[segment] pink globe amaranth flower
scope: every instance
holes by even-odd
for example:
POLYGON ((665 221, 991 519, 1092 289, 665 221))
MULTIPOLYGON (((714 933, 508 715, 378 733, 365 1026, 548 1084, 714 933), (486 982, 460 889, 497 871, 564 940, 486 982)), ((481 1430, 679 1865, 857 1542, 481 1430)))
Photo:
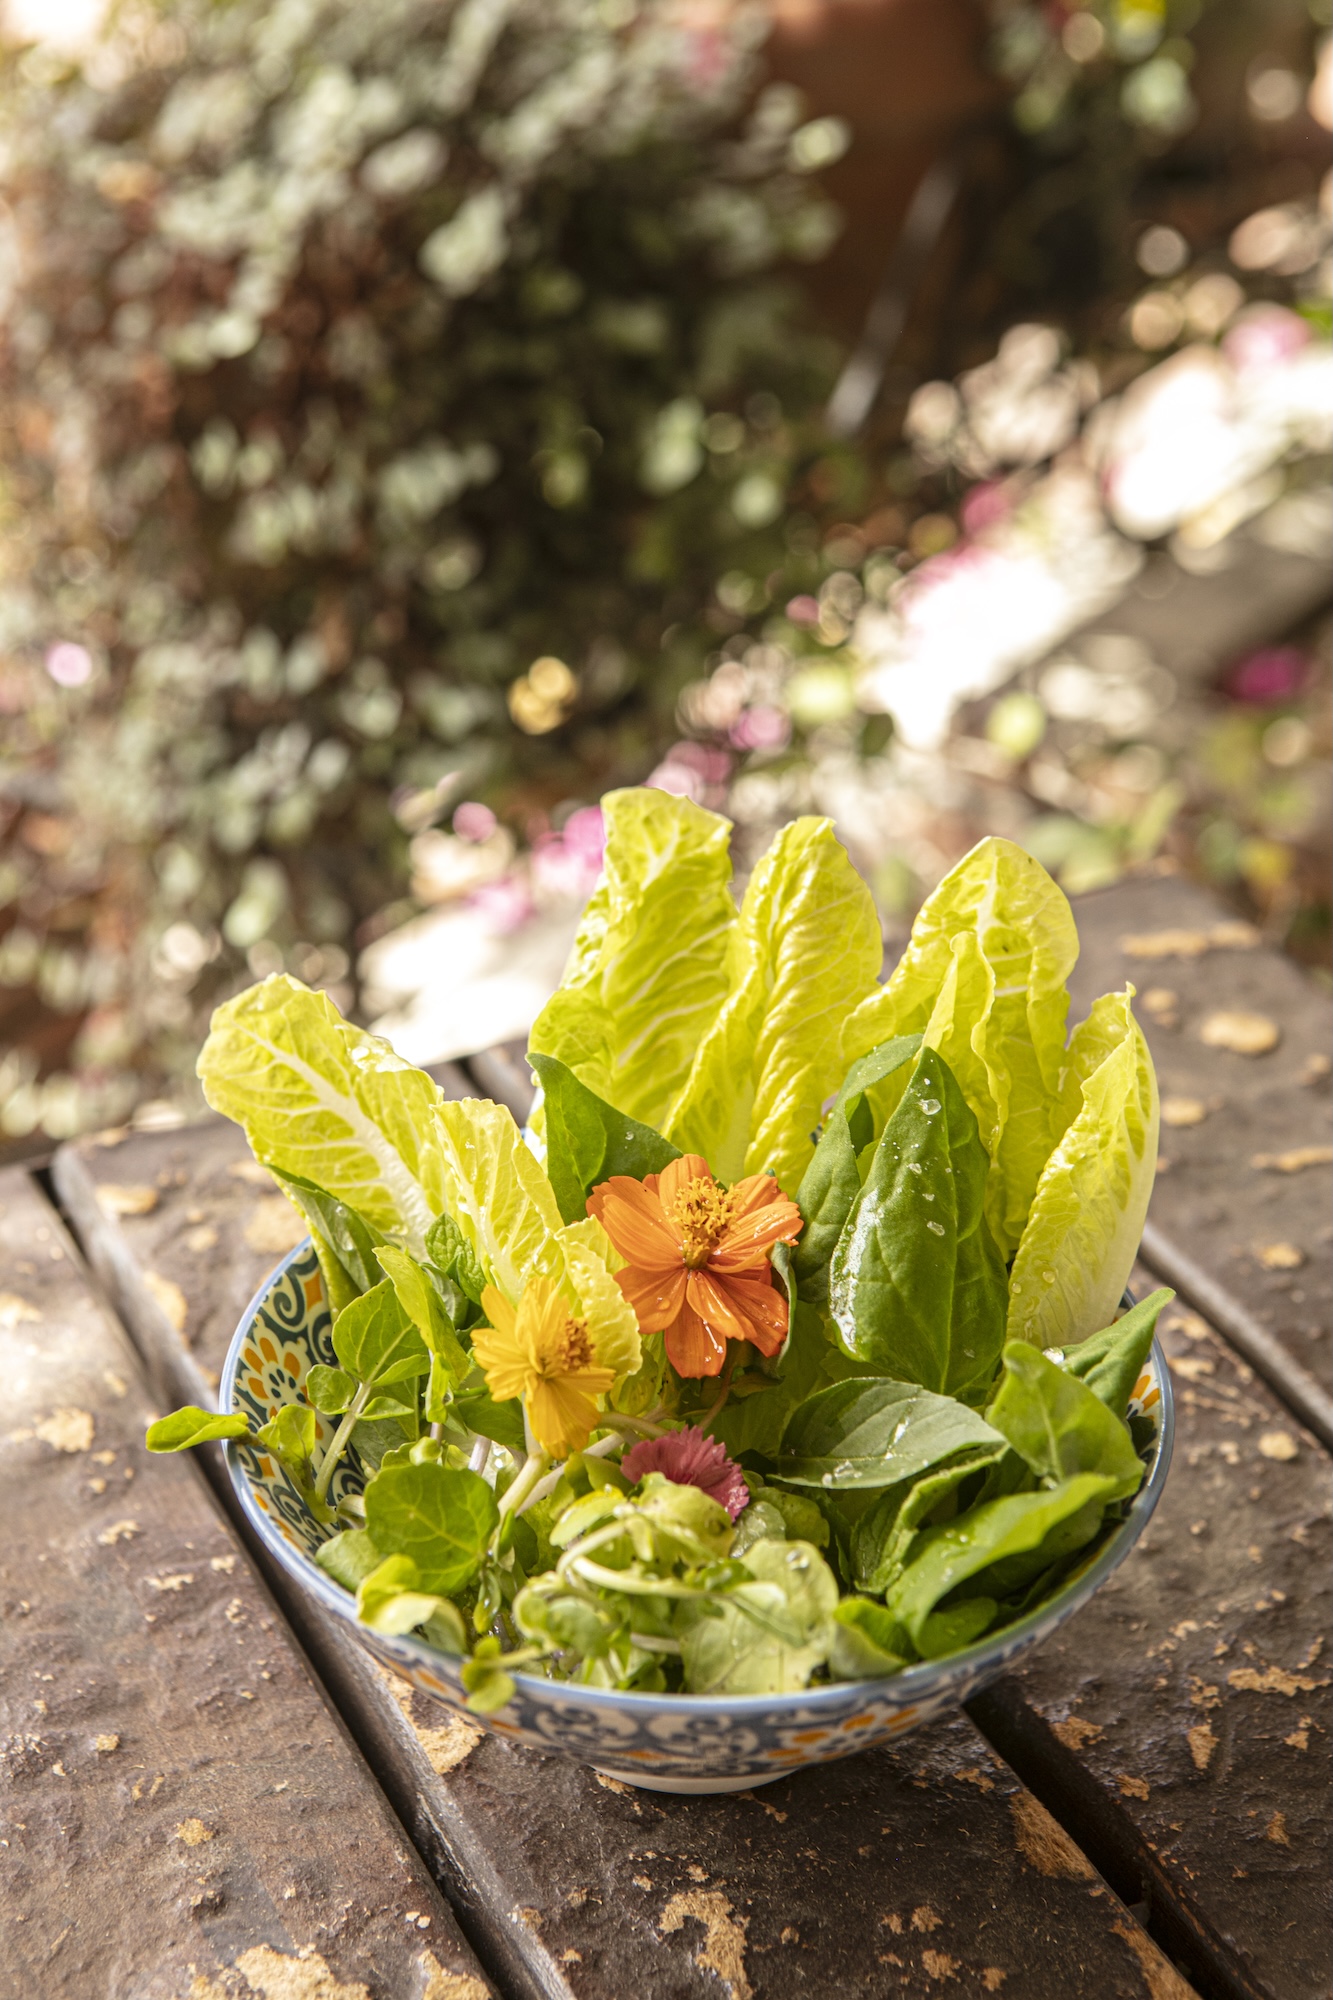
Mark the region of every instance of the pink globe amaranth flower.
POLYGON ((1224 682, 1227 693, 1238 701, 1252 705, 1267 705, 1290 700, 1300 693, 1308 673, 1308 661, 1301 649, 1291 646, 1267 647, 1251 654, 1231 669, 1224 682))
POLYGON ((621 1471, 632 1484, 657 1471, 675 1484, 696 1486, 725 1508, 734 1522, 749 1503, 749 1492, 743 1474, 718 1441, 707 1436, 696 1425, 635 1444, 622 1458, 621 1471))

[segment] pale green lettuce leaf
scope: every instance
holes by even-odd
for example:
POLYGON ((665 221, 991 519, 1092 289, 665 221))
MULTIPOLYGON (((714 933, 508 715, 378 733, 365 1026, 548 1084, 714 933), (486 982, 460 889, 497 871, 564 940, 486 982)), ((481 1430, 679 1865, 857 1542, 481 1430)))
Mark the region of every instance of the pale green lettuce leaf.
POLYGON ((729 954, 730 990, 720 1016, 701 1044, 687 1083, 662 1130, 677 1147, 702 1154, 722 1180, 771 1169, 786 1192, 793 1195, 812 1156, 823 1105, 843 1081, 842 1034, 846 1016, 874 986, 882 959, 881 930, 871 894, 834 835, 830 820, 803 817, 784 827, 760 861, 748 884, 729 954))
POLYGON ((443 1172, 441 1206, 450 1215, 475 1253, 486 1277, 515 1305, 529 1276, 537 1271, 553 1279, 563 1279, 565 1261, 556 1241, 562 1222, 551 1185, 521 1135, 509 1109, 488 1100, 466 1099, 440 1103, 437 1114, 443 1172))
POLYGON ((994 998, 974 1047, 990 1074, 1000 1116, 998 1138, 992 1150, 1000 1186, 987 1197, 988 1220, 1006 1257, 1018 1243, 1041 1171, 1062 1128, 1057 1104, 1064 1065, 1068 976, 1078 957, 1077 932, 1067 898, 1038 862, 1010 841, 992 837, 979 843, 942 881, 917 916, 907 949, 887 984, 859 1007, 847 1025, 842 1052, 848 1063, 889 1037, 925 1028, 950 974, 954 939, 972 933, 994 975, 994 998))
POLYGON ((1151 1056, 1131 1011, 1132 988, 1098 1002, 1086 1038, 1075 1037, 1070 1053, 1075 1072, 1104 1047, 1100 1062, 1079 1080, 1080 1109, 1070 1122, 1043 1171, 1012 1269, 1007 1338, 1024 1340, 1044 1349, 1071 1345, 1111 1324, 1137 1253, 1155 1173, 1159 1124, 1158 1094, 1151 1056))
POLYGON ((301 1178, 351 1207, 377 1230, 423 1256, 427 1229, 445 1203, 444 1163, 438 1140, 437 1112, 442 1096, 435 1082, 400 1058, 386 1042, 345 1021, 328 998, 285 975, 274 975, 217 1008, 197 1066, 209 1106, 242 1125, 256 1158, 284 1174, 301 1178))
POLYGON ((598 1364, 615 1369, 618 1383, 637 1372, 643 1359, 638 1317, 615 1282, 611 1267, 622 1264, 602 1229, 592 1217, 560 1229, 557 1243, 565 1264, 567 1286, 581 1315, 588 1321, 598 1364))
POLYGON ((607 829, 603 879, 585 911, 561 985, 538 1017, 530 1035, 531 1049, 558 1058, 598 1096, 657 1130, 685 1081, 700 1040, 715 1018, 728 989, 724 959, 737 908, 730 892, 729 822, 690 801, 645 787, 609 792, 602 802, 607 829))

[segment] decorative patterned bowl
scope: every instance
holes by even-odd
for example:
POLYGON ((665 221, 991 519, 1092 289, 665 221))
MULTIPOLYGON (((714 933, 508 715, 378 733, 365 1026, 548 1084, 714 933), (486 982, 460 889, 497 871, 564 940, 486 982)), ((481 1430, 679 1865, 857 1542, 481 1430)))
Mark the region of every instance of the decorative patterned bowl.
MULTIPOLYGON (((501 1736, 590 1764, 604 1774, 642 1788, 677 1793, 719 1793, 761 1786, 803 1765, 836 1759, 908 1731, 976 1693, 1070 1617, 1130 1553, 1157 1505, 1169 1467, 1174 1427, 1169 1375, 1156 1343, 1129 1406, 1155 1426, 1147 1476, 1125 1517, 1050 1602, 1028 1616, 947 1659, 918 1664, 889 1679, 818 1686, 793 1694, 731 1698, 625 1692, 576 1687, 519 1672, 512 1702, 483 1722, 501 1736)), ((418 1639, 375 1634, 357 1620, 354 1600, 312 1560, 324 1533, 270 1454, 248 1442, 228 1441, 229 1468, 241 1505, 263 1543, 298 1584, 346 1622, 362 1644, 387 1667, 454 1709, 466 1707, 458 1663, 418 1639)), ((281 1263, 247 1307, 229 1351, 219 1397, 223 1410, 242 1410, 261 1424, 296 1396, 311 1365, 334 1364, 330 1317, 316 1256, 308 1240, 281 1263)), ((353 1448, 334 1474, 333 1501, 361 1490, 365 1475, 353 1448)), ((333 1427, 319 1419, 321 1443, 333 1427)))

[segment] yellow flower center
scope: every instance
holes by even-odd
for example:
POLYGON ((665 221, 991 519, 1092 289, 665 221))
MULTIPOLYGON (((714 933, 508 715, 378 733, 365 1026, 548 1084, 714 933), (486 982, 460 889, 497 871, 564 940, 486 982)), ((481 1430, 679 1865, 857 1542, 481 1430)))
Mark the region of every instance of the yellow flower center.
POLYGON ((711 1180, 701 1177, 693 1180, 678 1194, 673 1205, 672 1219, 680 1241, 684 1264, 691 1269, 702 1269, 705 1265, 730 1221, 732 1196, 711 1180))
POLYGON ((584 1372, 595 1365, 595 1357, 586 1322, 578 1319, 568 1318, 557 1343, 556 1366, 548 1372, 557 1375, 570 1375, 584 1372))

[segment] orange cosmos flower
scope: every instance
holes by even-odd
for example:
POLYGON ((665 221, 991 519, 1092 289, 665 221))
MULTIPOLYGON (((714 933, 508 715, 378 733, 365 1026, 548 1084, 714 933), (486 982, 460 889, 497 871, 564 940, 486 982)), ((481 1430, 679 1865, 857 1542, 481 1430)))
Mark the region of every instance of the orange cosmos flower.
POLYGON ((643 1333, 664 1330, 667 1355, 679 1376, 697 1378, 720 1373, 728 1339, 748 1341, 767 1357, 778 1352, 787 1334, 787 1298, 773 1283, 769 1257, 776 1242, 794 1242, 802 1227, 801 1213, 769 1174, 752 1175, 726 1190, 716 1183, 703 1157, 690 1154, 671 1162, 661 1173, 638 1180, 616 1175, 593 1190, 586 1205, 628 1264, 616 1277, 622 1292, 635 1309, 643 1333))

